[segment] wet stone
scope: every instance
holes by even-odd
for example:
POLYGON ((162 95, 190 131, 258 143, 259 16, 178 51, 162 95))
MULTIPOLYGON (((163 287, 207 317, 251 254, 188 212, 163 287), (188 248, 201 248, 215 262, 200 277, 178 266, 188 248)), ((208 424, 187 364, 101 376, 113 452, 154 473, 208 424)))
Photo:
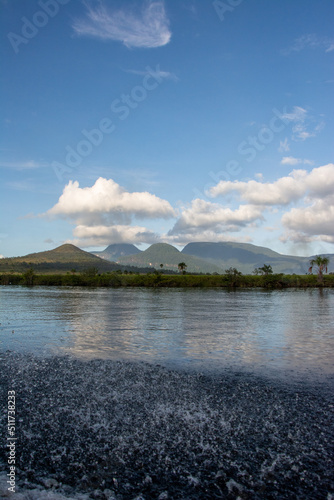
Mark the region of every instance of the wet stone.
MULTIPOLYGON (((334 447, 333 385, 298 381, 288 382, 239 373, 210 374, 171 370, 150 364, 96 360, 85 362, 66 357, 37 358, 32 356, 5 353, 1 360, 0 383, 1 408, 6 406, 8 384, 16 391, 17 430, 16 465, 17 490, 20 500, 42 498, 83 500, 94 499, 126 500, 203 499, 225 498, 230 499, 334 499, 333 461, 334 447)), ((3 492, 7 470, 6 448, 2 445, 0 449, 0 484, 3 492)), ((6 418, 0 419, 0 436, 6 436, 6 418)))

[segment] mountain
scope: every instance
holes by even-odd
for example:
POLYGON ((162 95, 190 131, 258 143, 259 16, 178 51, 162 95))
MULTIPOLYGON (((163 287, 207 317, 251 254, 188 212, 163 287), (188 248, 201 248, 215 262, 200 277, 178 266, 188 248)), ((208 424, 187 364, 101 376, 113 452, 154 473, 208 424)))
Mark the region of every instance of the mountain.
MULTIPOLYGON (((24 272, 32 266, 36 272, 71 272, 74 268, 78 272, 94 267, 100 272, 114 271, 126 268, 134 272, 147 272, 153 268, 160 270, 160 264, 164 264, 162 269, 178 271, 179 262, 186 262, 188 272, 211 273, 217 272, 221 274, 230 267, 235 267, 244 274, 251 274, 255 268, 261 267, 265 264, 272 266, 274 273, 299 274, 304 274, 308 272, 310 257, 302 257, 279 254, 267 248, 245 243, 223 242, 218 243, 204 242, 188 243, 181 252, 171 245, 164 243, 152 244, 146 251, 141 251, 133 245, 110 245, 101 254, 105 252, 114 259, 117 259, 117 263, 109 261, 107 257, 101 258, 70 244, 61 245, 53 250, 35 253, 20 257, 0 259, 0 272, 24 272), (118 257, 121 252, 136 252, 118 257)), ((334 272, 334 254, 322 254, 331 260, 327 272, 334 272)))
MULTIPOLYGON (((245 274, 251 274, 255 268, 261 267, 265 264, 272 266, 274 273, 299 274, 305 274, 308 270, 310 257, 300 257, 280 254, 265 247, 242 243, 226 242, 213 243, 209 242, 200 242, 196 243, 189 243, 183 248, 182 253, 188 255, 195 256, 220 267, 220 272, 230 267, 234 267, 245 274)), ((334 268, 334 255, 330 256, 330 266, 334 268)))
POLYGON ((29 254, 22 257, 8 258, 0 259, 0 271, 11 272, 21 272, 26 270, 32 266, 36 271, 41 272, 52 271, 56 270, 60 271, 70 271, 74 269, 78 271, 93 267, 97 268, 99 272, 112 271, 120 268, 120 266, 107 262, 99 257, 95 256, 88 252, 84 251, 73 245, 69 244, 65 244, 58 247, 53 250, 29 254))
POLYGON ((142 252, 135 245, 131 244, 110 244, 104 251, 100 251, 90 252, 94 255, 107 260, 115 262, 121 257, 136 254, 142 252))
POLYGON ((186 256, 173 246, 165 243, 158 243, 152 245, 146 250, 136 254, 135 255, 125 256, 118 259, 119 264, 141 267, 151 267, 156 269, 160 269, 160 264, 163 264, 163 269, 171 269, 178 272, 178 264, 183 261, 187 266, 187 271, 192 272, 200 272, 207 273, 218 272, 221 270, 215 264, 193 256, 188 255, 186 256))

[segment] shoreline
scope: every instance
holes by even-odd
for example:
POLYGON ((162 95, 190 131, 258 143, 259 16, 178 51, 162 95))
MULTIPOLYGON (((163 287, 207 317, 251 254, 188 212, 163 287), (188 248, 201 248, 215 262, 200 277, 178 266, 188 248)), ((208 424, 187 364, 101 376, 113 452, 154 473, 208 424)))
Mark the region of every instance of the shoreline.
POLYGON ((30 274, 26 273, 20 274, 0 274, 0 286, 61 286, 108 287, 112 288, 133 287, 168 288, 223 288, 227 289, 246 288, 278 289, 297 288, 303 289, 310 288, 316 288, 321 289, 334 287, 334 275, 325 275, 320 282, 316 275, 287 275, 283 274, 230 276, 225 274, 202 275, 198 274, 166 274, 157 271, 150 273, 143 274, 133 273, 120 273, 116 272, 99 274, 90 276, 84 273, 48 274, 30 274))
MULTIPOLYGON (((92 360, 82 361, 68 357, 37 358, 32 355, 7 353, 1 354, 1 407, 7 395, 6 389, 15 389, 17 414, 17 496, 21 499, 35 491, 33 498, 42 498, 46 491, 69 498, 131 498, 158 499, 175 498, 200 499, 223 498, 319 498, 327 499, 329 494, 334 494, 333 467, 334 407, 329 386, 307 383, 289 383, 235 372, 212 375, 194 371, 173 370, 141 362, 92 360)), ((6 454, 2 446, 0 461, 5 464, 6 454)))

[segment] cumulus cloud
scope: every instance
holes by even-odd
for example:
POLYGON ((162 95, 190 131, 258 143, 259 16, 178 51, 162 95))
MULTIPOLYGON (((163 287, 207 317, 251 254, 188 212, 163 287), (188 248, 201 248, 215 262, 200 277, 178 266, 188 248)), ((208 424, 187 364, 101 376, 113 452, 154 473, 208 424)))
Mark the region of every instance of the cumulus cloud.
POLYGON ((189 207, 184 208, 180 217, 174 226, 168 233, 167 237, 171 241, 178 243, 185 243, 191 241, 231 241, 231 237, 227 236, 226 233, 239 231, 244 227, 264 218, 259 207, 248 205, 242 205, 238 208, 234 210, 216 203, 212 203, 201 199, 194 199, 189 207))
POLYGON ((110 179, 99 178, 92 187, 80 188, 78 181, 70 181, 65 187, 57 203, 43 215, 54 218, 58 217, 68 219, 75 222, 76 226, 73 232, 76 243, 82 246, 100 245, 123 242, 153 242, 158 237, 152 232, 144 227, 131 225, 133 219, 166 219, 175 217, 176 213, 168 201, 162 199, 148 192, 128 192, 114 181, 110 179))
POLYGON ((92 187, 80 188, 78 181, 70 181, 65 187, 62 194, 59 199, 58 203, 47 212, 47 215, 67 217, 75 219, 82 219, 95 221, 102 217, 108 217, 112 224, 112 222, 124 217, 128 220, 132 216, 140 218, 169 218, 176 215, 169 202, 158 197, 148 192, 135 192, 131 193, 127 191, 111 179, 99 178, 92 187))
POLYGON ((78 225, 73 232, 74 239, 69 241, 71 243, 75 245, 84 247, 99 246, 106 246, 112 243, 128 243, 132 244, 151 243, 151 244, 156 243, 159 239, 158 235, 146 228, 141 226, 124 226, 120 225, 108 226, 90 226, 78 225))
POLYGON ((286 240, 299 241, 313 241, 320 240, 334 243, 334 195, 323 200, 314 200, 311 205, 300 208, 292 208, 290 212, 285 213, 282 217, 282 223, 288 230, 282 238, 286 240))
POLYGON ((240 196, 242 200, 252 204, 265 206, 274 205, 287 205, 293 201, 299 199, 304 193, 303 178, 306 174, 301 170, 294 170, 291 176, 281 178, 273 183, 268 183, 251 180, 246 182, 240 181, 221 181, 215 186, 209 190, 208 194, 214 197, 219 196, 223 196, 231 192, 237 192, 240 196))
POLYGON ((73 28, 77 35, 84 36, 88 36, 105 40, 119 41, 129 48, 152 48, 166 45, 171 40, 171 33, 169 29, 169 23, 165 11, 164 2, 160 1, 150 2, 146 2, 140 12, 135 12, 128 7, 117 10, 113 10, 106 6, 101 0, 98 5, 94 7, 89 3, 86 2, 87 12, 85 17, 74 22, 73 28))
POLYGON ((272 183, 266 182, 260 182, 252 180, 246 182, 238 181, 221 181, 209 190, 208 194, 213 197, 219 196, 223 196, 231 192, 236 192, 240 195, 241 199, 251 204, 268 206, 273 205, 278 205, 283 206, 299 200, 308 193, 311 196, 320 196, 334 192, 334 164, 328 164, 328 165, 316 168, 310 172, 300 169, 294 170, 287 176, 283 177, 272 183))
POLYGON ((289 175, 270 183, 251 180, 246 182, 221 181, 208 192, 212 196, 224 196, 234 192, 249 205, 241 205, 238 210, 243 206, 247 206, 250 211, 252 207, 263 212, 271 206, 283 207, 293 203, 297 205, 284 213, 281 219, 282 224, 286 231, 282 237, 282 241, 304 242, 321 240, 334 243, 334 163, 315 168, 309 172, 305 170, 293 170, 289 175))

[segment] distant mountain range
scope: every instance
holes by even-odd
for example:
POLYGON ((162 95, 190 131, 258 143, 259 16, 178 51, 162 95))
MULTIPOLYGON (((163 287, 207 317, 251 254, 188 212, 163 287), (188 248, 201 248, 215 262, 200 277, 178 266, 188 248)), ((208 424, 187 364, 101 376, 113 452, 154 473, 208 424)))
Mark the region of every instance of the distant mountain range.
POLYGON ((201 242, 199 243, 189 243, 182 251, 182 253, 196 256, 211 262, 224 270, 231 267, 235 267, 244 274, 249 274, 253 272, 255 268, 262 267, 264 264, 271 265, 275 273, 300 274, 305 274, 309 267, 309 258, 282 255, 268 248, 249 244, 229 242, 210 243, 208 242, 201 242))
MULTIPOLYGON (((255 268, 261 267, 265 264, 272 266, 274 273, 297 274, 304 274, 308 272, 310 257, 300 257, 280 254, 268 248, 244 243, 223 242, 219 243, 199 242, 187 244, 181 252, 173 246, 165 243, 157 243, 142 251, 132 244, 111 244, 103 251, 90 253, 70 244, 64 244, 53 250, 31 254, 21 257, 0 259, 0 272, 21 272, 33 267, 37 272, 70 271, 80 271, 95 267, 100 272, 123 270, 146 272, 153 269, 162 270, 178 271, 178 264, 183 261, 187 266, 187 271, 195 273, 221 273, 233 266, 244 274, 251 274, 255 268)), ((334 254, 323 254, 331 259, 327 272, 334 272, 334 254)))
POLYGON ((206 259, 198 258, 197 256, 187 255, 185 260, 185 255, 173 246, 165 243, 158 243, 152 245, 144 251, 131 255, 120 257, 117 262, 124 265, 128 265, 140 267, 151 267, 159 270, 161 269, 160 265, 163 265, 162 269, 170 269, 178 272, 178 263, 185 262, 187 266, 187 271, 196 273, 197 272, 208 273, 221 272, 221 269, 216 265, 206 259))
POLYGON ((133 255, 142 252, 135 245, 131 244, 111 244, 104 251, 100 251, 90 252, 94 255, 107 260, 115 261, 124 256, 133 255))
MULTIPOLYGON (((181 252, 171 245, 163 243, 153 244, 143 252, 133 245, 128 245, 126 250, 136 249, 136 253, 124 255, 120 255, 120 251, 124 251, 122 244, 117 251, 118 245, 111 245, 114 257, 117 263, 124 265, 130 265, 140 267, 148 267, 160 269, 160 264, 164 264, 162 269, 171 269, 177 271, 177 267, 180 262, 185 262, 187 266, 187 271, 209 273, 217 272, 222 273, 230 267, 235 267, 244 274, 251 274, 255 268, 261 267, 265 264, 271 265, 275 273, 296 274, 306 274, 309 267, 309 261, 313 256, 303 257, 280 254, 268 248, 245 243, 223 242, 216 243, 206 242, 188 243, 181 252)), ((329 272, 334 270, 334 254, 325 254, 330 258, 329 272)), ((100 253, 107 255, 108 246, 105 251, 100 253)))

